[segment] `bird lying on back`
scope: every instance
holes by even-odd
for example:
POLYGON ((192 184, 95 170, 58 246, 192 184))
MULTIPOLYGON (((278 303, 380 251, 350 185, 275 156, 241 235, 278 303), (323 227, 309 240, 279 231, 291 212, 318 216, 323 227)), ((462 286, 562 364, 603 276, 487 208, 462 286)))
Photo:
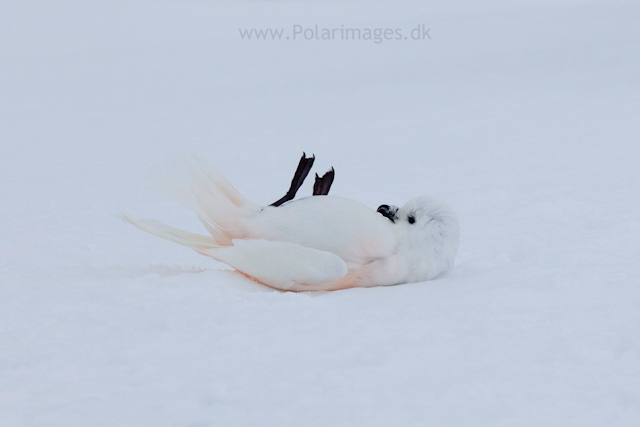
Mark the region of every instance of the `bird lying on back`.
POLYGON ((459 244, 459 225, 456 215, 448 205, 425 196, 414 198, 401 207, 382 205, 376 211, 352 199, 328 195, 335 173, 333 168, 322 177, 316 176, 313 196, 293 200, 315 160, 303 154, 287 194, 269 206, 261 206, 247 200, 216 170, 201 157, 186 155, 171 159, 152 173, 150 181, 154 189, 195 211, 211 236, 198 235, 171 227, 154 220, 136 219, 124 214, 123 218, 140 229, 170 241, 183 245, 226 264, 270 287, 288 291, 334 290, 356 287, 392 285, 430 280, 452 267, 459 244))

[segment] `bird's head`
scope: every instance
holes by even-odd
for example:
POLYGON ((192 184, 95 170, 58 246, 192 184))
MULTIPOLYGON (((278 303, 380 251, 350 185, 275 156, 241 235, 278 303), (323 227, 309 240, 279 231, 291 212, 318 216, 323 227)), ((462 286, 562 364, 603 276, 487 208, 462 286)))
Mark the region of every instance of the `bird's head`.
POLYGON ((459 245, 459 224, 456 215, 449 205, 426 196, 411 199, 401 207, 382 205, 376 210, 391 221, 399 239, 399 246, 398 251, 408 257, 415 258, 418 262, 414 264, 421 266, 415 274, 419 276, 418 280, 428 280, 449 269, 453 264, 459 245))

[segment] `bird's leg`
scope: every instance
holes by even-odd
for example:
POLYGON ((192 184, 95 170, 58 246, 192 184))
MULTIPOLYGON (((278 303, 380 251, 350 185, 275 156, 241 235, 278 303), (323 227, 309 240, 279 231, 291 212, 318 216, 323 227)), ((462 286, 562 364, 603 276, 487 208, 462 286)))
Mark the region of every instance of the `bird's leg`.
POLYGON ((286 202, 292 200, 295 196, 298 190, 303 183, 309 172, 312 166, 315 159, 315 155, 309 158, 306 157, 306 153, 303 152, 303 155, 300 160, 289 189, 287 193, 282 198, 275 202, 270 205, 276 207, 281 205, 286 202))
POLYGON ((320 178, 316 173, 315 177, 315 181, 313 191, 313 195, 328 195, 331 186, 334 179, 335 173, 333 167, 320 178))

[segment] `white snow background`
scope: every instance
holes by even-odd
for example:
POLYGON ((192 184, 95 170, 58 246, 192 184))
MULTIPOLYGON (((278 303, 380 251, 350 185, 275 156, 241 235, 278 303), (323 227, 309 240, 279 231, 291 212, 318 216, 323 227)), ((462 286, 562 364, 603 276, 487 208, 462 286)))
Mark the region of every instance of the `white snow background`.
MULTIPOLYGON (((640 426, 640 4, 635 1, 406 2, 142 1, 45 2, 7 0, 0 5, 0 426, 640 426), (212 260, 139 231, 113 215, 122 210, 197 232, 205 232, 193 213, 145 189, 145 174, 166 156, 184 151, 202 154, 250 200, 267 205, 284 195, 302 151, 317 155, 314 173, 335 166, 337 178, 330 193, 360 200, 374 209, 382 203, 399 205, 424 193, 450 202, 461 221, 461 247, 454 269, 434 282, 323 293, 283 293, 266 288, 212 260), (425 23, 432 40, 364 41, 242 40, 238 29, 310 27, 402 28, 406 32, 425 23)), ((299 194, 311 194, 311 176, 299 194)))

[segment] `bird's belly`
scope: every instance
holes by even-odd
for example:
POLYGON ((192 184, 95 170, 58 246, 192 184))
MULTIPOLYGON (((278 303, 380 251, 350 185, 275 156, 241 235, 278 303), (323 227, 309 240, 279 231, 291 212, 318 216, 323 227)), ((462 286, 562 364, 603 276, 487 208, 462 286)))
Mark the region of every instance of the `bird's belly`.
POLYGON ((388 220, 363 204, 346 198, 327 196, 315 196, 290 202, 277 208, 266 208, 251 219, 250 234, 252 238, 262 238, 268 240, 286 241, 317 249, 331 252, 341 257, 349 267, 389 255, 395 247, 395 236, 392 231, 388 220))

